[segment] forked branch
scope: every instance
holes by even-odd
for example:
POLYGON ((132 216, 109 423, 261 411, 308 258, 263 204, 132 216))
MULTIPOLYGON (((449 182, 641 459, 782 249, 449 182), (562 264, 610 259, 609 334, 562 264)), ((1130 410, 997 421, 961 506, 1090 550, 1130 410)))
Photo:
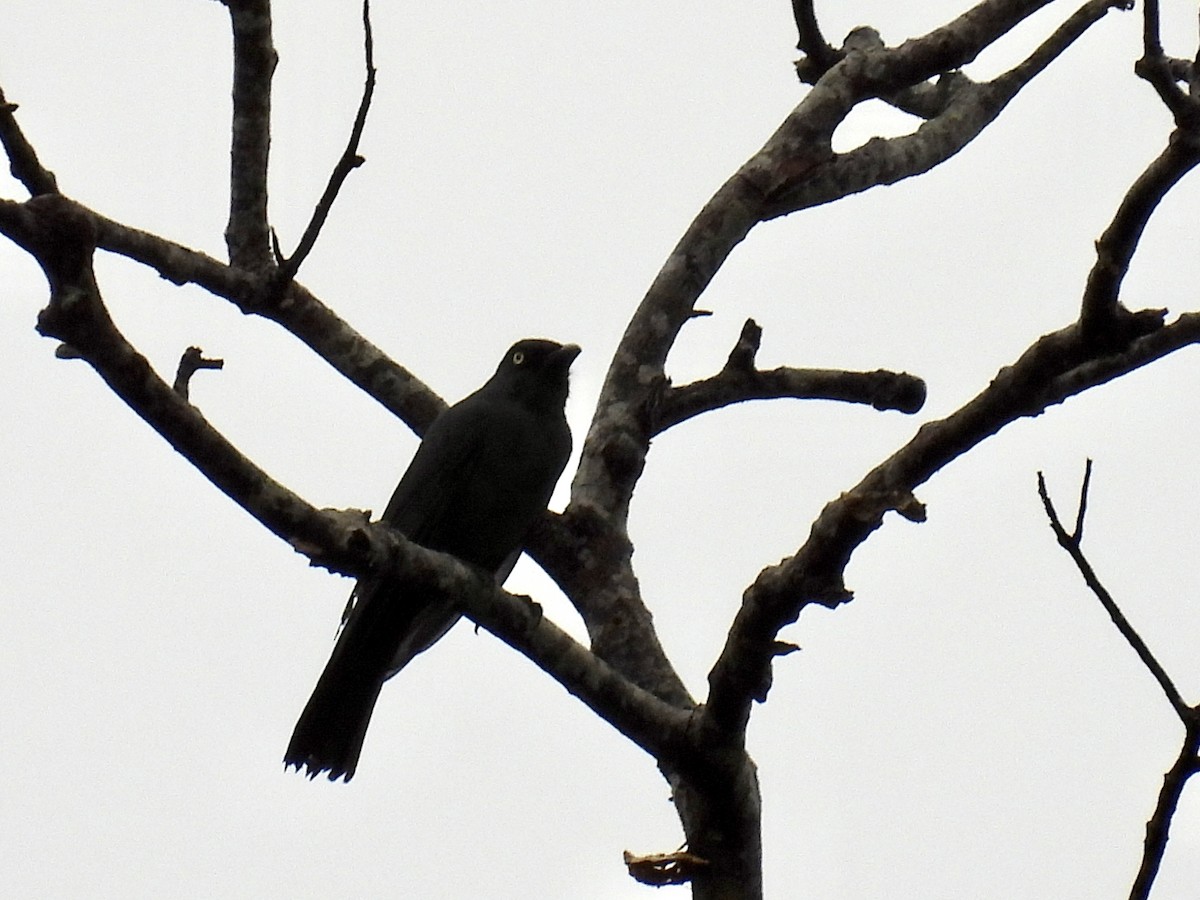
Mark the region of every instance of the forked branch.
POLYGON ((1062 524, 1048 491, 1043 473, 1037 472, 1038 491, 1051 527, 1059 544, 1070 556, 1088 587, 1100 602, 1121 635, 1156 681, 1184 726, 1184 736, 1178 756, 1164 778, 1153 813, 1147 823, 1142 859, 1130 893, 1131 900, 1148 900, 1166 849, 1171 823, 1186 783, 1200 768, 1200 706, 1188 706, 1164 668, 1099 579, 1083 552, 1080 542, 1093 462, 1089 459, 1086 464, 1080 495, 1074 532, 1068 533, 1062 524))

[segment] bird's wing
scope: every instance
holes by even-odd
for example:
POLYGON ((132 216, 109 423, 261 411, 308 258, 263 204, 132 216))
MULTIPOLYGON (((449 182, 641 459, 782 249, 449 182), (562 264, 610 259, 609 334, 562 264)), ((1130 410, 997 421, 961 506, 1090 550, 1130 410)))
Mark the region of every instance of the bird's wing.
MULTIPOLYGON (((487 442, 487 428, 464 426, 470 418, 479 418, 472 412, 473 396, 445 411, 430 427, 386 506, 380 519, 415 542, 438 549, 436 537, 447 514, 452 514, 456 503, 456 486, 462 482, 462 473, 470 471, 487 442)), ((340 626, 344 627, 355 607, 385 584, 386 579, 361 577, 352 592, 342 617, 340 626)), ((444 630, 432 638, 431 643, 445 633, 444 630)))

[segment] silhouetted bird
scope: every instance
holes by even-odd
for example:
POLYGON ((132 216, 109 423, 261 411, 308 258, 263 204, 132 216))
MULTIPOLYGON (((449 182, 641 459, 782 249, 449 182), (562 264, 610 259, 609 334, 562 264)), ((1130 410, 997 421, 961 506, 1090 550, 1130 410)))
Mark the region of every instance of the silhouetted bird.
MULTIPOLYGON (((494 574, 501 583, 517 560, 528 529, 544 509, 571 453, 571 437, 564 414, 570 366, 580 347, 531 338, 514 344, 486 385, 442 413, 430 427, 381 518, 423 547, 448 553, 494 574)), ((328 770, 330 780, 352 778, 372 712, 383 682, 444 635, 460 616, 453 604, 391 580, 365 577, 357 581, 334 650, 296 726, 284 758, 285 766, 305 767, 310 778, 328 770)))

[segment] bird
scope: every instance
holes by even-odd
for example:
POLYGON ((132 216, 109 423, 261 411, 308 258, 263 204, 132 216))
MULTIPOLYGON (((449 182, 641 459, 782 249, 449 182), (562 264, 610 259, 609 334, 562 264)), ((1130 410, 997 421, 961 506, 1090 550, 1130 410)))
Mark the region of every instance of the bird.
MULTIPOLYGON (((484 386, 441 413, 431 424, 380 519, 425 548, 448 553, 492 574, 501 584, 517 561, 529 528, 545 508, 570 455, 572 442, 565 414, 570 366, 580 351, 579 345, 529 338, 514 343, 484 386)), ((284 758, 285 768, 303 769, 310 779, 326 771, 330 782, 354 776, 371 715, 383 683, 444 635, 461 616, 453 601, 385 577, 363 576, 356 582, 330 657, 296 725, 284 758)))

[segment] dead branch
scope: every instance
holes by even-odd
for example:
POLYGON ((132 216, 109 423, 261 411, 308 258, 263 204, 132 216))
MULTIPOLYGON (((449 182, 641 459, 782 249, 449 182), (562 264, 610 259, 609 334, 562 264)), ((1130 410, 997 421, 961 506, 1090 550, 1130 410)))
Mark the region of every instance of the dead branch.
POLYGON ((366 73, 363 93, 346 147, 334 168, 333 172, 296 249, 290 257, 283 257, 277 240, 272 232, 273 249, 278 266, 277 283, 280 290, 294 278, 300 266, 310 253, 329 214, 340 190, 348 175, 365 161, 357 152, 376 83, 376 70, 374 66, 373 41, 369 7, 369 0, 363 0, 362 14, 364 33, 364 50, 366 73))
POLYGON ((870 372, 782 367, 770 370, 760 370, 755 365, 755 357, 762 331, 752 318, 746 322, 742 332, 723 369, 714 376, 684 385, 667 389, 656 409, 652 434, 657 435, 694 416, 746 401, 784 398, 799 399, 820 399, 865 404, 880 410, 891 409, 913 414, 922 407, 926 395, 924 381, 911 375, 880 370, 870 372))
POLYGON ((1037 472, 1038 492, 1056 540, 1072 559, 1088 587, 1100 602, 1119 632, 1157 682, 1184 726, 1185 733, 1178 756, 1164 778, 1153 813, 1147 823, 1142 859, 1130 893, 1131 900, 1148 900, 1168 843, 1170 826, 1186 783, 1200 768, 1200 706, 1188 706, 1165 669, 1120 609, 1115 600, 1099 579, 1082 550, 1081 541, 1092 463, 1089 458, 1082 483, 1074 533, 1068 534, 1063 526, 1048 492, 1043 472, 1037 472))
POLYGON ((1043 473, 1039 472, 1037 476, 1038 491, 1051 527, 1059 544, 1068 554, 1076 565, 1089 588, 1095 595, 1122 636, 1158 683, 1171 706, 1185 723, 1192 714, 1192 710, 1185 702, 1164 668, 1100 581, 1081 548, 1081 529, 1089 479, 1085 478, 1080 494, 1079 509, 1075 534, 1069 534, 1062 525, 1047 489, 1043 473))
POLYGON ((267 176, 270 139, 271 84, 278 57, 273 45, 270 0, 221 0, 230 12, 233 41, 233 69, 231 147, 230 211, 225 237, 232 266, 252 271, 264 271, 272 265, 267 214, 267 176))

